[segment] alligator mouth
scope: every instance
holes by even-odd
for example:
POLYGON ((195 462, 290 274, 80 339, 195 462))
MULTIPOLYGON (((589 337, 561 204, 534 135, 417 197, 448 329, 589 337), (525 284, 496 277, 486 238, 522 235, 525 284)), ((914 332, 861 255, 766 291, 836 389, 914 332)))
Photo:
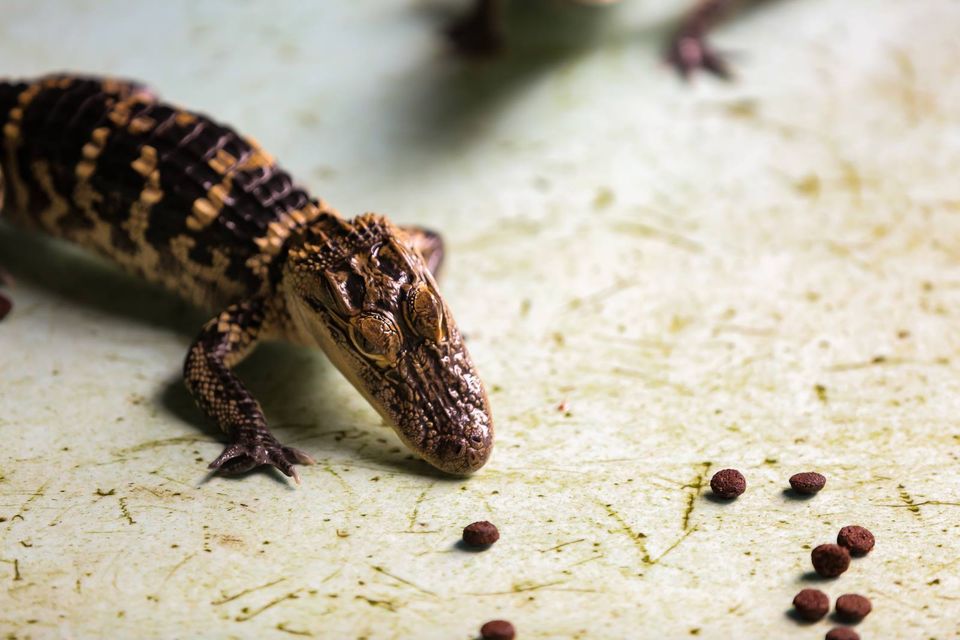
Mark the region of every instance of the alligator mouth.
POLYGON ((447 473, 466 474, 476 471, 485 464, 492 450, 494 432, 486 392, 462 343, 459 339, 440 345, 424 343, 407 353, 399 362, 394 379, 387 381, 389 391, 381 397, 398 435, 431 464, 447 473))
POLYGON ((486 392, 457 330, 442 344, 423 342, 402 354, 394 367, 382 368, 348 347, 349 343, 339 326, 329 320, 325 323, 329 338, 319 344, 334 364, 362 394, 394 430, 406 446, 436 468, 447 473, 459 475, 470 474, 483 466, 493 451, 494 430, 486 392))

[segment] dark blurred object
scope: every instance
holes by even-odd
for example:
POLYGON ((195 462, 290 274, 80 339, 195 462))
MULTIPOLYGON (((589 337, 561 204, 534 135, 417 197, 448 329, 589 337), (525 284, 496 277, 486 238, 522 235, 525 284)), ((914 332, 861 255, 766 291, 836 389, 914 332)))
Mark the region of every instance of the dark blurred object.
MULTIPOLYGON (((724 56, 711 47, 707 39, 708 32, 738 5, 745 4, 751 0, 697 0, 694 6, 685 14, 668 45, 665 58, 684 79, 689 78, 696 70, 703 70, 723 79, 730 79, 732 74, 724 56)), ((453 22, 445 32, 460 54, 468 56, 490 56, 502 51, 505 42, 504 15, 505 0, 474 0, 473 5, 467 14, 453 22)), ((603 5, 612 4, 621 0, 567 0, 572 3, 583 5, 603 5)))

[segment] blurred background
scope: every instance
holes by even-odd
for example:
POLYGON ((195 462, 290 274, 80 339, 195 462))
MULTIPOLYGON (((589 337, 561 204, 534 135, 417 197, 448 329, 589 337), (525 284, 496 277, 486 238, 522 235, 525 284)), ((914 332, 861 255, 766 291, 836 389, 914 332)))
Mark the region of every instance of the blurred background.
POLYGON ((958 527, 960 214, 960 4, 953 0, 767 0, 731 17, 712 36, 736 75, 729 83, 698 72, 686 83, 664 61, 665 48, 689 5, 675 0, 627 0, 599 8, 545 0, 513 1, 505 13, 503 50, 478 59, 457 56, 443 31, 470 8, 460 1, 358 0, 337 3, 5 1, 0 6, 0 76, 16 78, 69 70, 137 78, 168 100, 208 114, 256 138, 305 186, 349 216, 370 210, 441 231, 449 249, 441 285, 489 390, 499 442, 489 465, 469 480, 441 477, 413 457, 323 356, 279 344, 263 347, 239 369, 262 403, 278 437, 318 458, 297 489, 267 473, 205 480, 205 465, 222 447, 181 386, 181 359, 205 316, 83 254, 0 224, 0 261, 16 278, 14 311, 0 325, 0 546, 0 631, 13 638, 83 637, 474 638, 484 620, 507 617, 523 638, 823 637, 830 624, 800 625, 789 614, 792 595, 805 586, 870 596, 875 610, 859 627, 863 637, 956 637, 960 588, 958 527), (809 550, 849 523, 866 525, 877 535, 877 549, 834 583, 810 581, 809 550), (727 466, 744 471, 749 490, 731 505, 711 501, 705 490, 711 473, 727 466), (454 546, 464 525, 484 518, 500 526, 501 541, 486 553, 467 553, 454 546), (826 491, 800 502, 783 493, 788 476, 810 469, 828 476, 826 491))

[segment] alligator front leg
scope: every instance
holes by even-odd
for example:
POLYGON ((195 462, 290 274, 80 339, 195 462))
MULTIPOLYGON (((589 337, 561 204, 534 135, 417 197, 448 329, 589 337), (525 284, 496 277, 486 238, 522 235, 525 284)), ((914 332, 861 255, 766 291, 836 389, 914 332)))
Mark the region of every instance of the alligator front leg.
POLYGON ((683 19, 679 28, 671 40, 667 52, 667 60, 685 79, 698 69, 703 69, 723 79, 730 79, 731 75, 729 67, 724 57, 711 47, 706 38, 709 31, 727 12, 737 0, 698 0, 696 4, 683 19))
POLYGON ((413 249, 420 253, 428 269, 437 280, 444 258, 444 243, 442 237, 436 232, 420 227, 402 227, 402 231, 406 234, 413 249))
POLYGON ((271 465, 300 483, 294 464, 313 464, 314 460, 302 451, 281 445, 267 427, 266 420, 257 401, 231 369, 253 350, 265 325, 265 304, 260 298, 233 304, 205 325, 191 347, 184 365, 184 376, 187 387, 202 410, 210 417, 229 435, 230 441, 220 456, 210 464, 210 468, 228 475, 241 473, 262 465, 271 465))

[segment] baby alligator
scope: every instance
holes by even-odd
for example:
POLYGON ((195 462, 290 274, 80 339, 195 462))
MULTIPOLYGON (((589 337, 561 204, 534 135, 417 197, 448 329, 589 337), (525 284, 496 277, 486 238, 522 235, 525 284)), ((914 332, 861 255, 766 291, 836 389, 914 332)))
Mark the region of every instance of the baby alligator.
POLYGON ((321 200, 311 198, 253 141, 202 115, 165 104, 143 86, 118 80, 57 75, 24 82, 0 82, 0 209, 14 223, 75 242, 217 314, 205 324, 190 348, 183 368, 186 385, 201 409, 229 435, 229 444, 209 467, 229 475, 269 464, 300 481, 294 465, 314 463, 307 453, 281 445, 270 431, 259 404, 232 370, 263 339, 276 338, 321 349, 392 427, 407 446, 437 468, 450 473, 469 473, 483 466, 492 449, 494 433, 486 392, 433 276, 443 259, 441 237, 424 229, 396 226, 380 215, 367 213, 347 221, 321 200))

